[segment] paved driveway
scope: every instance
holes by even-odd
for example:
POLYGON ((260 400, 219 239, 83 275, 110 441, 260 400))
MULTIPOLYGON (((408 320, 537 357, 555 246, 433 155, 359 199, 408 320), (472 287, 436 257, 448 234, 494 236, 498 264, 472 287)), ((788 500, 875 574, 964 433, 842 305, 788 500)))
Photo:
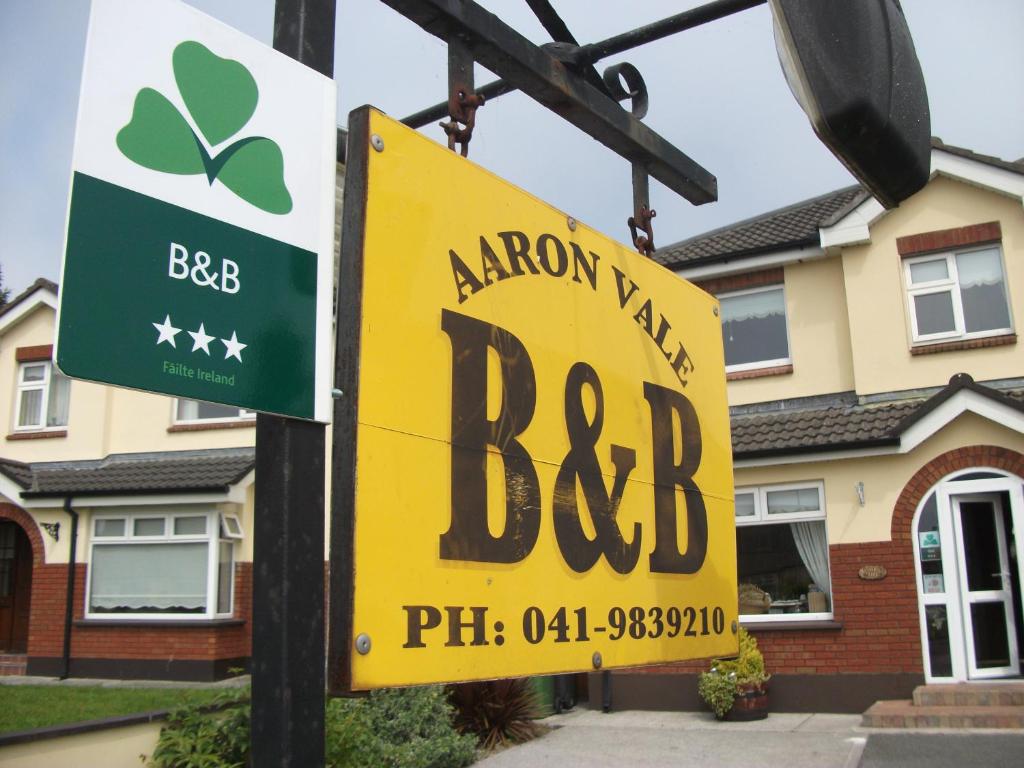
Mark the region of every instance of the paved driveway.
POLYGON ((500 752, 477 763, 478 768, 626 768, 684 768, 688 766, 712 768, 855 768, 858 764, 866 735, 859 727, 860 715, 772 714, 765 720, 746 723, 717 722, 710 714, 698 713, 625 711, 606 714, 594 710, 578 709, 573 712, 545 719, 553 730, 541 738, 500 752))

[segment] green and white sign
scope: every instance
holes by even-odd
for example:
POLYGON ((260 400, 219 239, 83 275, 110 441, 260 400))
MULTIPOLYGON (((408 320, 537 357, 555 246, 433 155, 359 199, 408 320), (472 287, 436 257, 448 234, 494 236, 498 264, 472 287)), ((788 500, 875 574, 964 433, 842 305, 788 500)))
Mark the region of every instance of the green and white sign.
POLYGON ((56 361, 67 376, 325 422, 330 412, 336 117, 333 81, 176 0, 93 0, 80 100, 60 297, 56 361))

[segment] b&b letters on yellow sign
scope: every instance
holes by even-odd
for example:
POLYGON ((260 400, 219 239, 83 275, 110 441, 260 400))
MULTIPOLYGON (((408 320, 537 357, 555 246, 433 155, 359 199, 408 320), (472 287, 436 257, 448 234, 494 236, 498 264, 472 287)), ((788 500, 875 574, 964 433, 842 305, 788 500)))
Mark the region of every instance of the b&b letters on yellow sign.
POLYGON ((353 113, 350 163, 345 222, 341 281, 349 280, 358 332, 346 343, 354 445, 342 452, 352 487, 341 508, 354 516, 354 575, 346 595, 332 595, 332 613, 351 605, 350 636, 332 639, 332 652, 351 661, 341 677, 351 689, 589 670, 598 656, 604 668, 722 655, 735 651, 736 575, 731 458, 720 325, 715 300, 685 281, 371 109, 353 113), (383 140, 383 151, 369 149, 371 134, 383 140))

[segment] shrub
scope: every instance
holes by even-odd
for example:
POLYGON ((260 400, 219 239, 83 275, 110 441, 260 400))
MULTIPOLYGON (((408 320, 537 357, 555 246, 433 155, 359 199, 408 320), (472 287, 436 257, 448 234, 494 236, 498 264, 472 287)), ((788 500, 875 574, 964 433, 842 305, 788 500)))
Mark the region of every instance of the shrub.
POLYGON ((244 768, 249 756, 250 712, 248 704, 248 688, 226 693, 212 704, 185 706, 172 711, 161 731, 159 739, 151 759, 147 764, 153 768, 244 768))
POLYGON ((733 705, 736 693, 736 683, 734 677, 726 674, 721 674, 716 668, 700 674, 698 681, 698 691, 701 697, 718 718, 723 718, 733 705))
POLYGON ((327 765, 336 768, 459 768, 470 765, 475 760, 475 738, 458 733, 452 725, 452 709, 441 686, 374 691, 364 699, 334 699, 327 704, 327 765))
POLYGON ((469 683, 451 686, 450 693, 456 712, 455 725, 461 732, 475 735, 481 747, 490 750, 497 746, 526 741, 540 734, 540 727, 535 721, 540 712, 539 700, 528 678, 510 679, 469 683))
MULTIPOLYGON (((360 699, 332 699, 327 702, 325 720, 325 755, 328 768, 461 768, 472 763, 475 757, 475 738, 458 734, 452 725, 452 708, 440 686, 418 688, 380 690, 360 699)), ((229 708, 219 712, 208 712, 208 708, 188 707, 172 713, 162 731, 156 749, 148 764, 153 768, 244 768, 249 758, 250 721, 249 707, 243 699, 247 692, 224 699, 223 705, 229 708)))
POLYGON ((749 688, 759 688, 770 678, 766 672, 763 656, 758 648, 756 639, 741 627, 738 634, 739 652, 735 658, 727 659, 715 659, 710 670, 701 674, 698 679, 698 692, 718 718, 723 718, 733 705, 737 691, 740 687, 749 688))
POLYGON ((714 661, 712 667, 724 675, 733 674, 738 685, 759 685, 767 681, 769 676, 766 674, 763 656, 758 648, 756 639, 741 627, 738 634, 739 646, 739 652, 737 657, 723 660, 719 659, 714 661))

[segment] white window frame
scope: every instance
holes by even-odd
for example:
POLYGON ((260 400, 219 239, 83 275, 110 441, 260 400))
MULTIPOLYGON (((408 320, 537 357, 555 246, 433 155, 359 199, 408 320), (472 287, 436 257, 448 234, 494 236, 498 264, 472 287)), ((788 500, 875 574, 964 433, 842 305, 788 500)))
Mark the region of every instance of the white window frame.
MULTIPOLYGON (((224 533, 222 526, 223 514, 215 510, 174 507, 176 508, 143 509, 94 512, 90 526, 89 563, 86 582, 84 615, 86 619, 114 621, 204 621, 233 617, 235 608, 235 592, 234 575, 237 553, 234 544, 243 537, 224 533), (169 544, 203 542, 207 544, 206 610, 202 613, 136 613, 94 612, 90 611, 94 554, 95 547, 110 544, 152 544, 162 542, 169 544), (231 544, 231 587, 228 612, 217 612, 217 604, 219 581, 220 547, 222 543, 231 544), (204 517, 206 528, 204 534, 174 534, 174 518, 204 517), (136 519, 164 518, 164 534, 157 536, 134 535, 134 524, 136 519), (124 520, 124 533, 120 536, 99 536, 95 533, 100 520, 124 520)), ((237 520, 237 516, 229 515, 237 520)))
POLYGON ((730 365, 725 366, 728 373, 769 368, 792 364, 792 346, 789 331, 788 308, 784 283, 774 283, 770 285, 718 294, 716 298, 721 302, 728 299, 748 295, 773 291, 780 291, 782 295, 783 314, 785 325, 786 343, 788 355, 782 358, 768 359, 730 365))
MULTIPOLYGON (((239 416, 208 418, 182 419, 178 417, 180 403, 197 400, 194 398, 175 398, 172 402, 172 424, 177 425, 216 424, 226 424, 248 422, 254 421, 257 415, 255 411, 251 411, 238 406, 239 416)), ((222 406, 225 407, 236 407, 234 406, 222 406)))
MULTIPOLYGON (((803 482, 756 486, 737 486, 733 492, 736 497, 742 494, 753 494, 754 502, 754 514, 742 517, 735 516, 736 528, 769 525, 777 525, 807 521, 821 521, 826 524, 826 549, 829 559, 829 585, 830 604, 833 609, 826 612, 773 614, 741 614, 740 619, 743 624, 750 624, 785 621, 789 622, 833 620, 834 614, 834 594, 832 585, 831 560, 827 539, 827 530, 824 485, 824 481, 809 481, 803 482), (818 509, 791 513, 768 513, 768 494, 773 491, 816 489, 818 494, 818 509)), ((737 550, 737 562, 740 555, 737 550)))
POLYGON ((1013 317, 1008 294, 1004 254, 1000 243, 990 243, 979 246, 944 252, 939 252, 903 259, 903 273, 906 291, 906 299, 913 343, 922 345, 951 340, 971 339, 1005 335, 1013 332, 1013 317), (956 261, 957 256, 977 251, 994 249, 998 252, 1009 322, 1008 327, 971 332, 966 331, 964 318, 960 284, 956 261), (954 322, 954 330, 928 334, 919 334, 915 303, 915 297, 949 292, 951 296, 954 322), (912 281, 911 267, 916 264, 945 259, 948 278, 918 283, 912 281))
POLYGON ((53 363, 49 359, 19 362, 17 371, 15 407, 13 418, 13 432, 63 431, 67 429, 67 424, 48 426, 46 422, 52 393, 53 363), (26 392, 42 391, 38 423, 23 425, 18 423, 20 417, 23 397, 26 392), (34 366, 42 366, 44 373, 42 381, 25 382, 24 376, 27 369, 34 366))

